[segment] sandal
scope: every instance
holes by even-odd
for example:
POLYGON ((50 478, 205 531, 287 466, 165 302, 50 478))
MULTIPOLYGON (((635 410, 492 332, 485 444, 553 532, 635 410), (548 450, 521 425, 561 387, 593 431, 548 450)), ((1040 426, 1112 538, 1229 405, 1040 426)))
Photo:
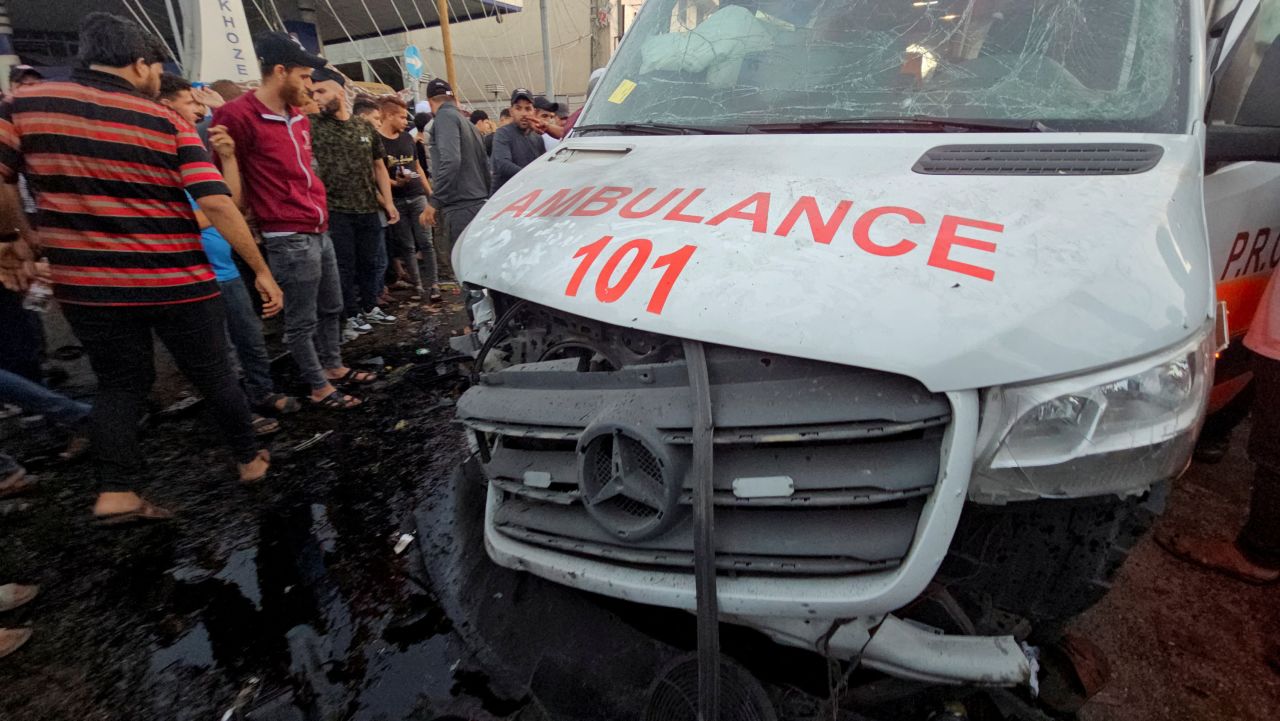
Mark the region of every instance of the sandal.
POLYGON ((339 385, 361 385, 370 384, 376 382, 379 378, 378 374, 370 371, 358 370, 354 368, 349 368, 346 374, 338 378, 329 379, 332 384, 339 385))
POLYGON ((281 425, 278 420, 260 415, 256 413, 252 415, 252 425, 255 435, 260 437, 275 434, 281 430, 281 425))
POLYGON ((336 390, 331 393, 320 400, 310 400, 310 403, 323 409, 328 410, 351 410, 363 404, 361 400, 352 396, 346 395, 336 390))
POLYGON ((274 393, 262 399, 254 406, 256 410, 266 415, 286 415, 298 412, 301 408, 300 403, 294 398, 282 393, 274 393), (280 401, 284 401, 283 405, 280 401))
POLYGON ((32 637, 32 630, 28 628, 0 628, 0 658, 4 658, 17 650, 25 644, 32 637))
POLYGON ((0 612, 7 612, 22 606, 34 599, 38 594, 39 586, 13 583, 0 585, 0 612))
POLYGON ((1164 550, 1174 556, 1206 570, 1210 570, 1253 585, 1268 585, 1280 580, 1280 571, 1256 565, 1244 557, 1234 542, 1217 539, 1204 539, 1187 537, 1174 533, 1156 535, 1156 541, 1164 550))
POLYGON ((432 303, 440 303, 444 301, 443 296, 438 289, 433 288, 429 296, 429 301, 432 303))
POLYGON ((0 484, 0 498, 6 498, 24 493, 33 489, 35 485, 34 479, 28 477, 25 469, 19 467, 7 476, 0 484))
POLYGON ((240 474, 239 480, 243 484, 254 484, 264 479, 268 474, 270 466, 270 454, 268 450, 264 449, 258 451, 252 461, 263 460, 267 461, 266 466, 258 475, 247 477, 244 474, 244 468, 249 464, 238 464, 238 470, 240 474))
POLYGON ((139 507, 129 511, 96 516, 93 521, 93 525, 100 528, 119 528, 171 520, 174 516, 173 512, 149 502, 144 499, 139 507))

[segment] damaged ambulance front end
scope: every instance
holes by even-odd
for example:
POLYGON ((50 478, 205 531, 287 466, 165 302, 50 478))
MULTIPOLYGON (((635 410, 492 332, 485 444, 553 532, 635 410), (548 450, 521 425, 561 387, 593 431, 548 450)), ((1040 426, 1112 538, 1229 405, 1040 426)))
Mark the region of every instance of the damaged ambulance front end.
POLYGON ((1203 130, 1192 109, 1203 92, 1203 8, 1169 0, 986 2, 721 3, 650 0, 570 138, 500 189, 454 251, 455 271, 466 287, 475 331, 462 341, 477 358, 477 381, 457 411, 487 486, 486 546, 495 562, 583 590, 644 604, 694 610, 700 442, 709 450, 717 597, 723 620, 760 630, 777 641, 922 682, 1016 685, 1035 680, 1026 641, 1048 639, 1097 598, 1159 506, 1162 490, 1187 464, 1212 380, 1214 302, 1203 205, 1203 130), (698 414, 700 368, 705 369, 711 416, 698 414))

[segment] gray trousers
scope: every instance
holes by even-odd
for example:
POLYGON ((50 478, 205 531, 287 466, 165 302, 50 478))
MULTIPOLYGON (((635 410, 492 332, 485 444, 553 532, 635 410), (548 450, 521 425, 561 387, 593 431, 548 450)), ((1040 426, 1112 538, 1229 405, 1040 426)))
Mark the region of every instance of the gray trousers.
POLYGON ((284 341, 305 380, 314 391, 325 387, 329 382, 323 370, 343 367, 340 349, 343 302, 340 278, 332 242, 328 234, 296 234, 266 239, 269 263, 273 274, 284 294, 284 341))
POLYGON ((442 267, 448 267, 450 276, 456 280, 456 276, 453 272, 451 260, 453 250, 462 234, 478 214, 484 204, 484 200, 474 204, 463 206, 448 207, 440 209, 443 219, 444 230, 442 239, 437 239, 436 247, 440 257, 442 267))
POLYGON ((437 285, 438 279, 437 263, 431 229, 421 223, 420 218, 428 203, 425 195, 394 199, 395 205, 400 215, 400 221, 391 228, 394 237, 397 256, 401 259, 415 284, 429 289, 437 285), (423 253, 420 268, 416 259, 417 252, 423 253))

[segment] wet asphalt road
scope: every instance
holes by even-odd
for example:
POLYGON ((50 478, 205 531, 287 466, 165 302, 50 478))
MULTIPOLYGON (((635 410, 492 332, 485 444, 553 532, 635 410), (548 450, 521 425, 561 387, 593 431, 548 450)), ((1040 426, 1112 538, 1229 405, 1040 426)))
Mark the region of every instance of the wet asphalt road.
MULTIPOLYGON (((97 531, 86 526, 93 488, 88 467, 43 465, 38 458, 52 442, 39 431, 0 421, 0 446, 29 458, 44 482, 27 513, 0 518, 0 579, 42 584, 41 598, 0 621, 36 628, 32 644, 0 663, 0 720, 217 719, 237 704, 248 718, 385 720, 622 718, 601 708, 635 709, 658 667, 679 652, 688 618, 598 607, 583 597, 474 559, 458 560, 476 529, 455 525, 459 516, 479 518, 478 500, 457 492, 455 471, 463 453, 449 404, 459 387, 436 367, 459 316, 457 307, 434 316, 415 309, 403 323, 347 346, 348 360, 380 355, 392 378, 367 393, 368 406, 347 416, 307 412, 291 417, 274 441, 272 479, 260 488, 239 488, 213 428, 197 413, 156 422, 145 442, 155 473, 148 495, 182 514, 168 526, 130 531, 97 531), (415 538, 400 555, 393 547, 403 533, 415 538), (314 446, 293 450, 321 433, 314 446)), ((1075 625, 1108 652, 1116 679, 1083 713, 1084 721, 1260 721, 1280 707, 1280 677, 1262 659, 1268 643, 1280 639, 1280 590, 1249 588, 1190 569, 1167 557, 1148 540, 1141 545, 1110 596, 1075 625)), ((1165 524, 1225 534, 1236 525, 1248 485, 1248 467, 1238 447, 1221 466, 1195 467, 1176 487, 1165 524)), ((748 639, 728 642, 742 657, 778 655, 748 639)), ((168 404, 182 387, 164 372, 156 397, 168 404)))

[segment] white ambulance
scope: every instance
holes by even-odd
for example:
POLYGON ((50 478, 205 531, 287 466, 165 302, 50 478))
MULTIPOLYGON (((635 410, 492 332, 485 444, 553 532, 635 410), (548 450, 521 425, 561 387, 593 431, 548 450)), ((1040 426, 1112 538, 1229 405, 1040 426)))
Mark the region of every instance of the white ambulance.
POLYGON ((696 610, 699 568, 712 568, 720 617, 792 645, 917 681, 1017 686, 1035 681, 1027 644, 1051 640, 1067 621, 1100 598, 1133 542, 1150 526, 1168 483, 1184 471, 1208 407, 1225 405, 1249 381, 1241 366, 1213 381, 1216 354, 1230 362, 1272 268, 1280 261, 1280 121, 1280 0, 1245 0, 1207 7, 1205 0, 648 0, 568 140, 500 188, 454 250, 455 271, 469 290, 479 380, 457 405, 487 488, 486 547, 494 562, 576 588, 642 604, 696 610))

